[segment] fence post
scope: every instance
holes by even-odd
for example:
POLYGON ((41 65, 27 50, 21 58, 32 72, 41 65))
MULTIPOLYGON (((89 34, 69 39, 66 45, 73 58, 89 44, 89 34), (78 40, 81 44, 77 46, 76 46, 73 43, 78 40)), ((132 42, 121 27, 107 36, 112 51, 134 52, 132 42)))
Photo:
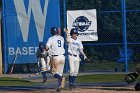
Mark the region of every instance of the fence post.
MULTIPOLYGON (((65 72, 68 73, 69 66, 68 59, 68 47, 66 42, 65 45, 65 72)), ((63 10, 64 16, 63 14, 64 18, 63 16, 64 20, 63 18, 64 22, 64 28, 67 28, 67 19, 66 15, 67 17, 66 8, 66 0, 63 0, 63 10)), ((66 41, 66 34, 64 33, 65 43, 66 41)))
POLYGON ((128 60, 127 55, 127 37, 126 24, 126 0, 122 0, 122 16, 123 22, 122 20, 123 28, 123 42, 125 55, 125 64, 124 62, 125 66, 125 72, 128 72, 128 62, 127 58, 128 60))
POLYGON ((2 48, 4 56, 3 54, 4 61, 3 59, 4 63, 4 73, 6 74, 8 69, 7 58, 6 54, 7 52, 7 42, 6 44, 7 41, 6 36, 7 38, 5 28, 5 17, 4 19, 5 15, 5 0, 2 0, 2 21, 3 31, 2 29, 3 33, 3 48, 2 48))
MULTIPOLYGON (((1 51, 2 47, 1 49, 2 42, 1 42, 0 43, 0 75, 3 73, 2 68, 3 68, 2 65, 2 49, 1 51)), ((1 33, 2 29, 1 31, 1 22, 0 24, 0 37, 2 36, 1 33)), ((1 37, 0 39, 0 41, 1 41, 1 37)), ((0 20, 1 21, 1 18, 0 20)))

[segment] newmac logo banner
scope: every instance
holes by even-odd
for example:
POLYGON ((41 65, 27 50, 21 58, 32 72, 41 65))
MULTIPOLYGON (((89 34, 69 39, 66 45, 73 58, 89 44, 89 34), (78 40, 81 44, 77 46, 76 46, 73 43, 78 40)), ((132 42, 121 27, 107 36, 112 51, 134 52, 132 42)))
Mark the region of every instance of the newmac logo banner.
POLYGON ((81 39, 81 41, 96 41, 98 40, 97 31, 97 25, 96 10, 94 9, 90 10, 81 10, 67 11, 67 26, 69 30, 69 31, 73 28, 79 29, 78 30, 79 35, 78 38, 81 39))
POLYGON ((8 47, 7 48, 7 55, 8 63, 11 63, 12 60, 15 55, 17 54, 17 58, 16 63, 31 63, 36 62, 36 55, 35 55, 39 42, 43 42, 46 43, 48 39, 51 35, 50 32, 50 28, 53 26, 60 26, 60 11, 59 0, 4 0, 2 1, 6 4, 3 6, 4 10, 3 14, 4 13, 5 26, 4 26, 6 34, 5 35, 5 41, 3 42, 6 42, 4 46, 8 47))

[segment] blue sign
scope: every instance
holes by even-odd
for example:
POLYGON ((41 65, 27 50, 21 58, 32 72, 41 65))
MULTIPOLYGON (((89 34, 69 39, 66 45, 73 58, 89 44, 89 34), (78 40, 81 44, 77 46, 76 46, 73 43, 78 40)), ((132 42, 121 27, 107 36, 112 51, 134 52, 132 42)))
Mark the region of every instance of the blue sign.
POLYGON ((60 9, 59 0, 3 0, 3 12, 2 10, 3 15, 3 19, 4 23, 3 27, 4 31, 4 48, 5 57, 4 62, 8 64, 11 64, 13 59, 15 55, 17 55, 16 64, 35 63, 36 61, 36 51, 38 47, 39 42, 43 42, 46 43, 48 39, 51 35, 50 30, 51 27, 55 26, 60 27, 60 9))

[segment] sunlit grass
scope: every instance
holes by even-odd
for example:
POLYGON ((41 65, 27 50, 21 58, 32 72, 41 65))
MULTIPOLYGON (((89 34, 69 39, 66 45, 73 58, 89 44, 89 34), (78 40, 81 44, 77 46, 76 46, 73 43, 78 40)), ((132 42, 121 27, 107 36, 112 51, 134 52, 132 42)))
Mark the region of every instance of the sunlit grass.
MULTIPOLYGON (((125 74, 92 74, 94 75, 90 75, 78 76, 77 78, 77 82, 80 83, 114 83, 125 82, 124 77, 125 79, 125 74)), ((139 76, 138 81, 140 78, 139 76)))
POLYGON ((34 82, 29 81, 17 78, 7 77, 0 77, 0 86, 29 86, 35 84, 34 82))

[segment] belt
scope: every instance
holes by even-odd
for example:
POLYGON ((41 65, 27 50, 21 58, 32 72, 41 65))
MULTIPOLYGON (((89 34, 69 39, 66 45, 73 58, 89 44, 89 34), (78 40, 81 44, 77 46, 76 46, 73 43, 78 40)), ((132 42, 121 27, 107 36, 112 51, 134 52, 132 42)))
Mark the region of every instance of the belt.
MULTIPOLYGON (((51 55, 52 57, 57 56, 61 56, 59 55, 51 55)), ((64 55, 63 53, 62 55, 64 55)))
POLYGON ((60 56, 58 55, 51 55, 54 56, 60 56))
POLYGON ((70 57, 71 56, 77 57, 77 55, 74 55, 69 53, 70 57))

